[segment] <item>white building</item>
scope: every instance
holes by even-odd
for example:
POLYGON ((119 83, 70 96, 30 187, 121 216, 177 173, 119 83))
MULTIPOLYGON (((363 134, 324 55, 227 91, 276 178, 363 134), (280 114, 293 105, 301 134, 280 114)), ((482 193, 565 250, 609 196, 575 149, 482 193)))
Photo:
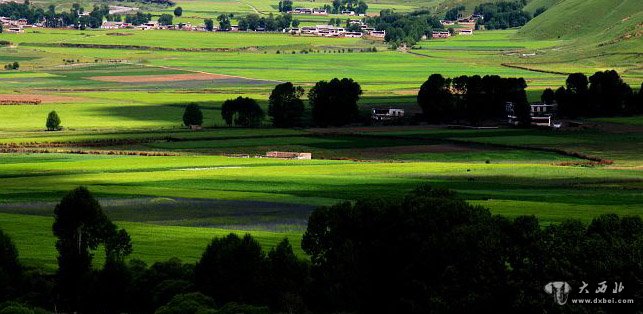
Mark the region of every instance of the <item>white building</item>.
POLYGON ((373 108, 371 118, 375 121, 387 121, 397 119, 404 117, 404 109, 394 108, 383 109, 381 108, 373 108))

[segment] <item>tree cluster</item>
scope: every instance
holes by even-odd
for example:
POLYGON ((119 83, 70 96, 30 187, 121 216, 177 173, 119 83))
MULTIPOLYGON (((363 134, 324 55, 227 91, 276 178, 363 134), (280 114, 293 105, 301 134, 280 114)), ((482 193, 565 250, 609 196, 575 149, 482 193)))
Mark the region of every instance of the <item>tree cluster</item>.
MULTIPOLYGON (((566 118, 589 117, 601 117, 638 114, 643 113, 643 103, 639 92, 638 96, 634 93, 630 86, 624 82, 616 71, 612 70, 597 72, 588 78, 588 77, 581 73, 576 73, 570 74, 566 80, 566 85, 559 88, 554 92, 554 98, 558 105, 558 111, 561 116, 566 118)), ((552 92, 545 90, 550 99, 552 92)))
POLYGON ((31 6, 27 0, 23 3, 13 2, 6 2, 0 3, 0 16, 7 17, 11 19, 15 20, 23 18, 28 20, 29 23, 35 23, 41 21, 45 17, 45 13, 43 9, 31 6))
POLYGON ((445 14, 445 19, 453 21, 458 19, 462 17, 462 16, 461 12, 465 10, 465 6, 463 5, 459 5, 448 10, 445 14))
POLYGON ((427 11, 420 11, 412 12, 407 14, 397 13, 389 9, 381 11, 379 16, 375 17, 368 17, 365 22, 376 29, 386 31, 385 40, 395 46, 402 44, 412 45, 421 40, 423 36, 431 37, 432 29, 442 29, 443 27, 439 20, 427 11))
MULTIPOLYGON (((301 247, 311 256, 313 283, 320 307, 329 312, 390 313, 486 313, 557 312, 560 308, 542 289, 548 281, 564 280, 579 288, 583 281, 597 283, 606 279, 627 282, 632 289, 620 296, 640 299, 641 283, 637 280, 643 273, 639 255, 643 252, 643 223, 638 216, 620 218, 615 215, 599 216, 588 227, 574 219, 542 228, 534 216, 522 216, 511 220, 501 216, 492 216, 488 209, 468 204, 451 191, 422 186, 400 201, 367 201, 340 204, 315 210, 312 214, 301 247)), ((580 307, 574 310, 594 312, 598 308, 580 307)))
POLYGON ((343 79, 334 78, 328 82, 324 81, 317 82, 314 87, 309 90, 308 97, 311 107, 312 113, 312 117, 314 124, 321 127, 334 126, 342 126, 357 121, 359 114, 358 103, 362 90, 358 83, 349 78, 341 78, 343 79))
POLYGON ((333 0, 330 9, 330 13, 335 14, 339 14, 343 11, 353 11, 357 14, 365 14, 368 9, 368 5, 362 0, 333 0))
POLYGON ((292 22, 293 22, 292 15, 286 13, 279 15, 275 18, 272 13, 265 17, 253 13, 238 19, 238 24, 239 30, 246 31, 250 30, 255 31, 259 29, 262 29, 266 31, 277 31, 287 29, 291 26, 292 22))
POLYGON ((151 20, 152 16, 150 13, 137 12, 134 14, 130 14, 125 16, 125 22, 134 25, 139 25, 147 23, 151 20))
POLYGON ((240 96, 235 99, 226 100, 222 105, 221 110, 221 115, 228 126, 251 127, 260 127, 265 114, 259 105, 256 100, 249 98, 240 96))
POLYGON ((7 70, 18 70, 20 66, 18 62, 16 60, 15 62, 6 64, 4 65, 4 69, 7 70))
POLYGON ((479 4, 474 10, 475 13, 485 17, 477 22, 479 25, 483 25, 487 29, 503 29, 523 26, 532 18, 528 13, 523 11, 526 1, 524 0, 510 2, 504 1, 479 4))
POLYGON ((173 15, 169 14, 161 14, 158 19, 158 23, 163 26, 172 25, 173 23, 173 15))
POLYGON ((588 226, 575 219, 544 226, 534 216, 520 216, 512 219, 492 215, 488 209, 470 204, 450 190, 421 186, 402 198, 382 200, 372 199, 317 208, 311 214, 301 245, 311 261, 299 259, 286 238, 266 253, 252 236, 231 234, 211 241, 196 264, 186 264, 175 258, 149 266, 138 260, 123 261, 132 250, 128 233, 116 228, 102 212, 100 205, 86 189, 80 187, 66 195, 56 207, 53 229, 57 239, 59 268, 55 277, 20 266, 17 249, 9 237, 0 230, 0 301, 19 300, 27 305, 14 302, 0 304, 1 313, 31 313, 34 306, 65 312, 96 313, 216 313, 221 314, 320 313, 558 313, 561 308, 543 288, 550 281, 567 281, 573 288, 568 298, 588 298, 577 289, 585 282, 595 285, 602 281, 621 282, 624 288, 617 298, 634 299, 635 304, 574 304, 574 313, 616 312, 633 313, 640 309, 643 269, 640 258, 643 253, 643 222, 639 216, 622 217, 612 214, 598 216, 588 226), (92 269, 92 254, 99 245, 105 246, 106 262, 101 270, 92 269))
POLYGON ((516 116, 523 125, 528 125, 530 120, 530 109, 525 90, 527 85, 523 78, 505 78, 495 75, 488 75, 481 77, 477 75, 471 76, 462 76, 454 78, 445 78, 439 74, 433 74, 421 86, 417 97, 417 101, 422 110, 426 120, 433 123, 446 123, 464 121, 476 125, 487 120, 498 120, 506 117, 506 102, 512 102, 516 116))

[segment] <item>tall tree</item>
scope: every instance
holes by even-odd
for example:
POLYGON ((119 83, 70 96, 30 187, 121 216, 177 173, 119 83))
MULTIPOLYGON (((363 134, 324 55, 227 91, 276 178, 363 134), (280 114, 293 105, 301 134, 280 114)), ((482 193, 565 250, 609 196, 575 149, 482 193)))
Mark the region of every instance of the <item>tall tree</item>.
POLYGON ((557 99, 560 114, 565 117, 570 118, 575 118, 582 115, 588 111, 588 79, 583 73, 574 73, 569 75, 566 81, 565 95, 561 94, 563 90, 559 92, 560 99, 557 99))
MULTIPOLYGON (((73 190, 63 197, 60 203, 55 206, 54 213, 53 234, 57 237, 56 248, 58 252, 57 290, 61 304, 65 308, 71 310, 79 310, 81 298, 85 294, 91 273, 92 252, 98 248, 99 244, 103 244, 109 239, 123 234, 117 234, 115 225, 110 222, 103 212, 99 203, 87 189, 82 186, 73 190)), ((119 241, 119 249, 128 246, 119 241)), ((127 253, 127 251, 120 250, 121 253, 127 253)), ((108 252, 114 251, 108 247, 108 252)))
POLYGON ((301 121, 305 108, 304 104, 300 97, 304 94, 304 89, 299 86, 295 87, 290 81, 276 86, 271 93, 269 100, 268 114, 272 119, 274 126, 280 128, 287 128, 301 125, 301 121))
POLYGON ((425 119, 430 122, 437 123, 445 122, 451 118, 453 113, 453 106, 454 100, 450 90, 451 80, 445 78, 440 74, 432 74, 421 86, 417 97, 417 101, 423 112, 425 119))
POLYGON ((20 284, 20 280, 22 273, 22 268, 18 260, 18 252, 11 238, 0 229, 0 302, 16 297, 16 292, 18 291, 20 284))
POLYGON ((629 85, 625 83, 616 71, 612 70, 601 72, 597 72, 593 75, 589 77, 589 88, 588 93, 589 95, 590 113, 595 116, 612 116, 622 114, 627 111, 628 102, 633 94, 632 90, 629 85))
POLYGON ((322 81, 317 82, 315 86, 311 88, 308 94, 309 101, 312 108, 312 116, 315 124, 322 127, 333 126, 342 126, 356 121, 359 115, 358 104, 359 99, 362 92, 360 85, 356 82, 349 78, 341 78, 343 79, 333 78, 330 82, 322 81))

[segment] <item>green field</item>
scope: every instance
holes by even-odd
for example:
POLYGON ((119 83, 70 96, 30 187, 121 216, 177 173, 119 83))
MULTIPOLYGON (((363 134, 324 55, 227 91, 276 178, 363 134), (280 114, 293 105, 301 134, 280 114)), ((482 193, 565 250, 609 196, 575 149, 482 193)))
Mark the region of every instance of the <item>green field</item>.
MULTIPOLYGON (((404 107, 409 115, 419 112, 415 96, 420 85, 434 72, 450 77, 476 74, 526 78, 530 100, 537 101, 543 88, 563 86, 567 73, 617 69, 628 84, 639 88, 642 77, 639 39, 615 42, 610 54, 587 45, 599 43, 593 30, 577 34, 559 23, 561 11, 554 6, 521 30, 481 31, 469 36, 423 41, 408 51, 392 50, 383 42, 360 39, 339 39, 273 34, 164 31, 31 29, 21 34, 0 34, 10 45, 0 47, 0 63, 20 62, 19 71, 0 71, 0 99, 15 97, 43 100, 39 105, 0 105, 0 150, 9 153, 0 153, 0 227, 14 237, 24 263, 53 270, 56 264, 51 227, 53 206, 68 191, 82 184, 98 196, 108 216, 132 235, 135 257, 151 263, 177 256, 190 263, 196 260, 212 237, 231 232, 251 232, 267 248, 288 236, 300 256, 305 257, 299 245, 309 213, 317 206, 366 198, 394 199, 424 183, 456 190, 469 202, 490 208, 494 213, 508 216, 535 215, 546 225, 574 217, 586 222, 601 214, 642 215, 643 201, 641 116, 586 120, 584 128, 554 131, 503 128, 487 130, 463 130, 432 126, 358 127, 331 129, 278 130, 270 128, 268 119, 260 129, 226 128, 220 116, 221 102, 241 95, 257 99, 264 110, 272 87, 287 80, 308 89, 317 81, 349 76, 361 84, 364 94, 359 104, 363 113, 376 106, 404 107), (193 132, 181 128, 184 106, 194 101, 203 108, 205 131, 193 132), (253 158, 272 150, 312 152, 314 160, 284 160, 253 158), (46 115, 54 109, 60 114, 64 131, 44 132, 46 115), (139 156, 127 154, 155 154, 168 156, 139 156), (535 36, 544 30, 549 36, 535 36), (588 158, 605 162, 598 165, 588 158), (226 157, 246 155, 250 158, 226 157)), ((265 15, 276 12, 276 1, 252 0, 178 0, 185 12, 179 20, 196 23, 225 11, 240 16, 255 12, 265 15)), ((460 1, 381 0, 369 2, 369 13, 390 7, 404 13, 423 6, 441 12, 460 1)), ((609 19, 626 19, 612 28, 603 21, 596 26, 621 34, 640 21, 640 10, 627 19, 623 14, 641 6, 636 2, 626 1, 609 19)), ((325 23, 330 17, 300 17, 304 25, 325 23)), ((531 12, 540 6, 551 6, 554 1, 533 0, 526 9, 531 12)), ((148 4, 143 9, 159 14, 174 10, 148 4)), ((299 2, 296 6, 322 6, 326 2, 299 2)), ((69 3, 52 1, 64 9, 69 3)))
POLYGON ((135 248, 134 257, 150 262, 166 259, 177 254, 189 262, 194 260, 211 237, 228 232, 253 232, 266 247, 287 236, 297 244, 309 212, 316 206, 332 204, 339 201, 378 197, 392 200, 423 182, 456 190, 473 203, 486 206, 496 213, 511 217, 525 214, 536 215, 546 224, 573 217, 587 222, 599 214, 613 212, 623 215, 641 215, 641 148, 630 144, 641 141, 641 132, 600 133, 589 131, 559 133, 533 130, 496 130, 478 131, 407 127, 403 128, 369 128, 328 135, 314 131, 217 129, 200 132, 172 131, 105 132, 77 131, 51 132, 2 132, 1 142, 48 149, 93 149, 117 151, 151 151, 174 152, 180 155, 160 157, 59 154, 10 154, 0 157, 0 173, 3 183, 0 207, 0 226, 14 236, 25 261, 33 265, 54 266, 53 240, 49 227, 54 204, 67 191, 79 185, 87 186, 98 196, 109 215, 132 234, 135 248), (311 151, 316 158, 347 158, 352 160, 321 159, 297 161, 211 156, 228 153, 259 155, 271 149, 311 151), (573 166, 580 158, 538 149, 557 148, 616 159, 614 166, 600 167, 573 166), (177 245, 181 247, 180 252, 165 249, 177 245), (95 148, 84 146, 91 140, 95 148), (488 146, 495 143, 512 146, 488 146), (130 140, 126 145, 118 141, 130 140))

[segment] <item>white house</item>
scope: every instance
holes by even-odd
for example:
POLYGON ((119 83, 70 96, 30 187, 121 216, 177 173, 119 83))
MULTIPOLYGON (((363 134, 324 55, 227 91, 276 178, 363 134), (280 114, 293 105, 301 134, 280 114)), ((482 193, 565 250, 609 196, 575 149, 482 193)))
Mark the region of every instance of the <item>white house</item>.
POLYGON ((373 108, 371 118, 375 121, 385 121, 397 119, 404 117, 404 109, 394 108, 389 108, 385 109, 379 108, 373 108))

